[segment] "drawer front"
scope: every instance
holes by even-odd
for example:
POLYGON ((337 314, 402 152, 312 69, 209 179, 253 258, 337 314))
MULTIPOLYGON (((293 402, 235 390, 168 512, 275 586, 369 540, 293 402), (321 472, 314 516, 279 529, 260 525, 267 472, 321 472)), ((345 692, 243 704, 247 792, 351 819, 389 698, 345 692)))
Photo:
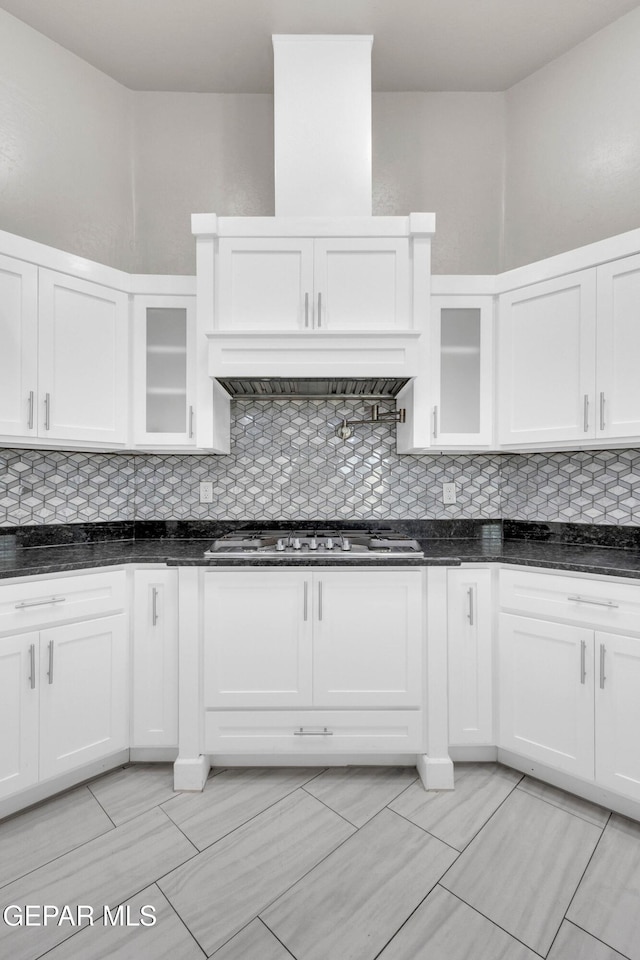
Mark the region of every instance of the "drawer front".
POLYGON ((422 711, 207 711, 205 717, 205 752, 242 754, 264 752, 299 755, 318 754, 424 752, 423 718, 422 711))
POLYGON ((558 620, 564 620, 581 625, 619 629, 629 632, 640 633, 640 582, 624 583, 526 571, 502 570, 500 574, 500 605, 502 610, 558 620))
POLYGON ((74 577, 43 579, 0 587, 0 633, 13 633, 73 620, 99 617, 124 611, 126 601, 126 571, 104 571, 93 574, 84 574, 74 577))

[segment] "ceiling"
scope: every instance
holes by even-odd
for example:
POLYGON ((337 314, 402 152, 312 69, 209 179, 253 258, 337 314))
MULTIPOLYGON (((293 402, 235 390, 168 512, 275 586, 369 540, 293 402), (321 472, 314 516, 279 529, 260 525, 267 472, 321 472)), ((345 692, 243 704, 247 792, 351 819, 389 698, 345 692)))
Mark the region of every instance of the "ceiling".
POLYGON ((499 91, 507 88, 639 5, 638 0, 0 0, 1 7, 129 88, 139 90, 213 92, 271 92, 273 67, 271 33, 373 33, 373 89, 379 91, 499 91))

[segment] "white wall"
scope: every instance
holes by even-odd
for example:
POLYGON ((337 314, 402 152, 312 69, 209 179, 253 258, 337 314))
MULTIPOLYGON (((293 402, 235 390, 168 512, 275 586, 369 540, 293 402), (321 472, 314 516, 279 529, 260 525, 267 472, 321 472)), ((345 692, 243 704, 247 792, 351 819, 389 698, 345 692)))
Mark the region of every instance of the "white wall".
POLYGON ((622 18, 507 91, 507 142, 505 241, 505 268, 518 266, 640 226, 640 7, 622 18))
POLYGON ((118 83, 0 9, 0 229, 125 269, 130 266, 133 241, 131 162, 131 93, 118 83))

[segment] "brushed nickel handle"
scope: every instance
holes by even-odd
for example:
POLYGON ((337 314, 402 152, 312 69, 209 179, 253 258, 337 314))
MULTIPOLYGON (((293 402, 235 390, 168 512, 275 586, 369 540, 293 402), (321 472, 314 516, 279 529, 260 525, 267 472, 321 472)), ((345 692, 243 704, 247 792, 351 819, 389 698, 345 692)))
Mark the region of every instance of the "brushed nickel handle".
POLYGON ((588 432, 589 426, 589 395, 584 393, 584 411, 583 415, 584 421, 584 433, 588 432))
POLYGON ((34 423, 34 391, 30 391, 28 401, 28 429, 33 429, 34 423))
POLYGON ((581 644, 580 679, 581 684, 584 685, 586 678, 586 641, 582 639, 581 644))
POLYGON ((318 586, 318 618, 321 622, 323 618, 323 586, 322 581, 319 581, 318 586))
POLYGON ((605 393, 601 391, 600 396, 600 430, 603 431, 605 430, 605 393))
POLYGON ((152 625, 156 626, 158 619, 157 598, 158 600, 158 590, 155 586, 152 589, 152 625))
POLYGON ((50 415, 51 401, 50 394, 46 392, 44 401, 45 415, 45 421, 44 426, 46 430, 50 430, 50 415))
POLYGON ((318 294, 318 308, 317 325, 319 329, 322 324, 322 294, 320 291, 318 294))
POLYGON ((438 406, 433 406, 433 436, 435 440, 438 435, 438 406))
POLYGON ((606 678, 605 673, 605 662, 606 648, 604 644, 600 644, 600 676, 599 681, 600 689, 604 690, 605 686, 605 682, 606 678))
POLYGON ((305 580, 304 585, 303 613, 303 617, 304 621, 308 621, 308 581, 305 580))
POLYGON ((49 665, 47 674, 49 685, 53 684, 54 674, 54 642, 55 641, 51 640, 48 645, 49 661, 49 665))
POLYGON ((53 596, 53 597, 31 601, 25 601, 19 602, 14 605, 15 609, 20 609, 44 605, 61 603, 66 601, 66 597, 59 597, 53 596))
POLYGON ((309 324, 309 295, 307 291, 305 294, 305 308, 304 306, 305 314, 305 328, 308 328, 309 324))
POLYGON ((320 731, 305 730, 302 726, 297 729, 299 730, 294 730, 294 736, 329 736, 333 735, 333 731, 329 730, 326 726, 320 731))
POLYGON ((35 667, 35 644, 31 644, 29 650, 30 668, 29 681, 31 689, 35 689, 36 684, 35 667))
POLYGON ((189 437, 190 439, 194 437, 194 409, 193 405, 189 405, 189 437))
POLYGON ((620 605, 610 600, 597 600, 580 596, 581 595, 570 595, 566 598, 570 601, 606 607, 617 609, 620 605))
POLYGON ((470 625, 474 625, 474 604, 473 587, 470 587, 467 592, 468 602, 468 612, 467 616, 470 625))

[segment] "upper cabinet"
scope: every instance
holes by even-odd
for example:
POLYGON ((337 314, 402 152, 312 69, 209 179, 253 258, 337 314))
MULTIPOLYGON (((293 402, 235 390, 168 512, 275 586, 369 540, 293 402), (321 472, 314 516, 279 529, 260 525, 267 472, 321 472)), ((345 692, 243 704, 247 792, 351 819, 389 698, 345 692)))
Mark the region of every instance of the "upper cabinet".
POLYGON ((0 352, 0 435, 7 437, 36 436, 36 417, 38 364, 37 359, 38 300, 37 279, 37 266, 15 259, 0 255, 0 341, 2 345, 0 352))
POLYGON ((597 437, 612 438, 640 437, 640 378, 638 368, 640 353, 640 256, 632 256, 597 267, 597 318, 596 409, 594 419, 597 437))

